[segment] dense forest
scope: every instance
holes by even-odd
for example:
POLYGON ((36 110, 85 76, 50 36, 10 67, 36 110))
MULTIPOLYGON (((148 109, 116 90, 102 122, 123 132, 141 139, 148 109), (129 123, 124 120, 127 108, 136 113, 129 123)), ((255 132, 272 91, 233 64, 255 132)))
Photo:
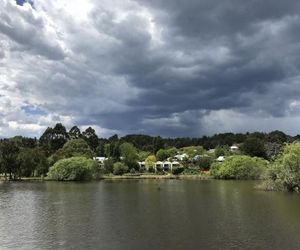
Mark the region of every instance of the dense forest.
MULTIPOLYGON (((173 174, 183 173, 190 174, 198 174, 209 170, 215 178, 225 178, 252 179, 259 178, 263 173, 261 166, 266 167, 266 162, 275 162, 287 145, 297 142, 299 135, 293 137, 280 131, 275 131, 268 133, 255 132, 242 134, 226 133, 196 138, 163 138, 159 136, 139 135, 128 135, 121 137, 114 135, 108 138, 99 138, 94 129, 90 126, 82 132, 76 125, 68 131, 60 122, 53 127, 48 127, 39 139, 19 136, 0 140, 0 178, 17 180, 23 177, 40 177, 46 176, 61 180, 91 179, 102 174, 111 174, 120 175, 128 173, 141 173, 146 171, 137 162, 146 162, 148 172, 153 172, 153 167, 156 161, 174 161, 177 154, 183 154, 187 157, 180 161, 180 168, 171 169, 173 174), (100 166, 92 159, 99 155, 105 159, 104 163, 100 166), (221 165, 216 163, 218 156, 226 157, 226 161, 221 165), (238 146, 238 151, 232 152, 229 147, 233 145, 238 146), (245 170, 241 170, 241 166, 245 166, 245 170), (235 172, 234 168, 241 172, 235 172)), ((165 174, 163 170, 159 171, 155 168, 155 174, 165 174)))

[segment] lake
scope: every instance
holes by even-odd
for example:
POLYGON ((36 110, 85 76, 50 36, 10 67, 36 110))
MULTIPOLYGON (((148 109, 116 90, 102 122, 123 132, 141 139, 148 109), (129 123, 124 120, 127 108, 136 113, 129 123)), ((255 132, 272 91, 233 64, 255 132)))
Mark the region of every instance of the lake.
POLYGON ((0 250, 11 249, 91 249, 124 250, 191 249, 260 249, 265 250, 300 249, 300 195, 287 193, 264 192, 254 189, 253 181, 181 180, 123 180, 83 183, 37 182, 0 183, 0 250))

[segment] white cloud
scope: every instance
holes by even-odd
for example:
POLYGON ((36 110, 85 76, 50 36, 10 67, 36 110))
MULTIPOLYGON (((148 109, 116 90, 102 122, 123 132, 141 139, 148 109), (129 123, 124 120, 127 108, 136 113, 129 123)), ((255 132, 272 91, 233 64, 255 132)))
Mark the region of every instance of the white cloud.
POLYGON ((223 21, 216 26, 217 19, 211 20, 200 3, 178 1, 178 6, 172 6, 172 2, 159 1, 105 0, 70 0, 34 1, 34 9, 28 2, 19 7, 14 0, 1 0, 0 8, 0 136, 8 136, 21 133, 25 135, 39 135, 43 129, 57 122, 62 122, 68 127, 76 124, 83 128, 90 125, 96 128, 100 136, 107 136, 113 133, 141 132, 168 135, 197 135, 230 130, 234 131, 260 129, 268 130, 277 126, 287 131, 297 131, 296 127, 286 123, 299 120, 299 57, 297 53, 300 39, 293 30, 299 26, 299 17, 288 8, 284 9, 285 13, 277 17, 261 17, 260 11, 238 22, 233 22, 228 15, 223 16, 227 2, 221 6, 217 5, 215 14, 223 21), (45 113, 34 114, 24 111, 23 106, 39 107, 45 113), (180 18, 186 16, 185 11, 198 13, 190 19, 180 18))

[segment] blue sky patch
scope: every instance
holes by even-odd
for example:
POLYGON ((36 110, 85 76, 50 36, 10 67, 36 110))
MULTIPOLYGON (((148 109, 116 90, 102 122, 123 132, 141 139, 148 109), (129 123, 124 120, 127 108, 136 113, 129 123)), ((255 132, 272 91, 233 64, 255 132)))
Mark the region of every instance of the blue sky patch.
POLYGON ((26 106, 21 107, 21 108, 26 114, 35 115, 47 115, 47 112, 46 112, 38 107, 30 105, 26 106))
POLYGON ((17 5, 23 6, 24 3, 27 2, 32 5, 30 6, 33 6, 33 0, 16 0, 17 5))

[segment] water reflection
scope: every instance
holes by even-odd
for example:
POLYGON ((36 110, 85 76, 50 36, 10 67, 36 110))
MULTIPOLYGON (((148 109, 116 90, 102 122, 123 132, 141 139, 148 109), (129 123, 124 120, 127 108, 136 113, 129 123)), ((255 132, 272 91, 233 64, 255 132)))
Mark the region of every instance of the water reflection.
POLYGON ((87 183, 63 183, 51 182, 29 183, 0 183, 0 249, 138 249, 205 249, 300 249, 300 240, 298 236, 300 231, 300 219, 298 215, 300 207, 300 196, 280 193, 268 193, 255 190, 253 182, 213 181, 185 180, 139 180, 129 181, 107 181, 87 183))

